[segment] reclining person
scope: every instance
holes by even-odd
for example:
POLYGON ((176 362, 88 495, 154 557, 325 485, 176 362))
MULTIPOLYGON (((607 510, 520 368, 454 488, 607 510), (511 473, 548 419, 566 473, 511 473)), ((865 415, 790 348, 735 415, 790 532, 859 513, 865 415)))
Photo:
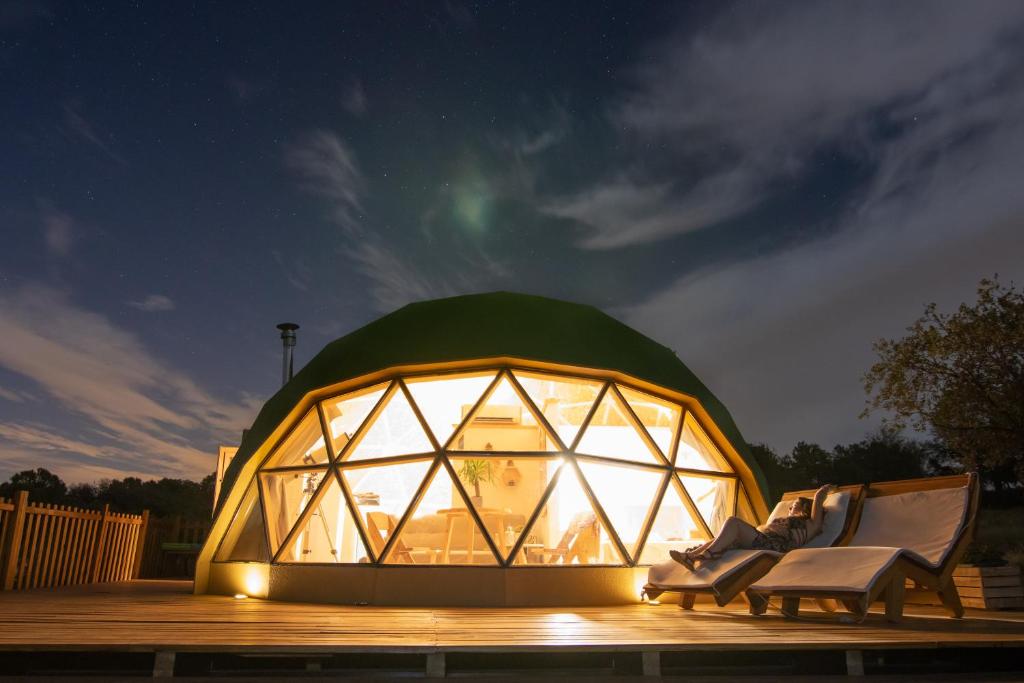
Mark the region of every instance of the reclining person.
POLYGON ((831 483, 818 489, 813 498, 799 497, 791 504, 788 515, 777 517, 760 526, 756 527, 737 517, 727 519, 717 537, 701 545, 683 551, 669 550, 672 559, 693 571, 696 563, 718 559, 726 550, 739 549, 768 550, 784 553, 803 545, 821 532, 824 518, 823 504, 826 497, 835 487, 831 483))

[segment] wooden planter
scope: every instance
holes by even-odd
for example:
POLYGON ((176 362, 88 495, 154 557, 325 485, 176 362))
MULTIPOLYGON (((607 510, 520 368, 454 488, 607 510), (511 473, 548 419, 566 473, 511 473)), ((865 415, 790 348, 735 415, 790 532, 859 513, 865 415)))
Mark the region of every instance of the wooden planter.
POLYGON ((953 578, 964 606, 985 609, 1024 609, 1024 591, 1022 587, 1020 566, 1012 565, 997 567, 983 567, 968 565, 958 565, 954 571, 953 578))

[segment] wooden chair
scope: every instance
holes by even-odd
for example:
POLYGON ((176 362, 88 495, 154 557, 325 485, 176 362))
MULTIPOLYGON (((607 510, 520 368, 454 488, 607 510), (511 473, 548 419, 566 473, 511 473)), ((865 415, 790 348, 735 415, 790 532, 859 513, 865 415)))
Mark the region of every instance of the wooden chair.
MULTIPOLYGON (((681 608, 692 609, 698 594, 710 594, 719 606, 723 607, 771 570, 782 557, 781 553, 764 550, 730 550, 717 560, 699 565, 697 571, 692 572, 671 560, 652 567, 642 593, 652 600, 667 592, 679 593, 681 608)), ((842 545, 848 542, 859 517, 866 487, 860 485, 840 486, 836 492, 847 495, 837 498, 833 493, 826 501, 826 513, 837 514, 841 508, 842 517, 834 522, 826 516, 826 528, 808 543, 825 547, 842 545)), ((799 497, 812 497, 815 491, 792 491, 784 494, 772 514, 786 514, 791 501, 799 497)))
MULTIPOLYGON (((369 539, 376 557, 380 560, 388 541, 395 532, 397 525, 397 520, 393 515, 383 512, 376 511, 367 513, 367 527, 369 539)), ((395 542, 390 558, 392 561, 402 564, 418 564, 413 553, 426 552, 431 564, 434 560, 440 549, 428 548, 409 547, 399 538, 395 542)))
POLYGON ((860 620, 865 616, 872 602, 884 598, 886 618, 894 622, 901 620, 907 579, 937 593, 942 604, 953 618, 963 617, 963 609, 952 577, 972 538, 977 515, 979 488, 977 475, 970 474, 869 484, 858 525, 847 548, 795 549, 747 590, 751 614, 764 614, 770 596, 782 596, 784 616, 796 617, 802 597, 841 603, 860 620))
POLYGON ((590 564, 591 558, 598 559, 600 555, 600 525, 595 514, 589 512, 585 512, 576 515, 570 523, 566 531, 555 548, 545 548, 541 550, 548 564, 553 564, 561 560, 561 564, 572 564, 573 560, 578 560, 580 564, 590 564))

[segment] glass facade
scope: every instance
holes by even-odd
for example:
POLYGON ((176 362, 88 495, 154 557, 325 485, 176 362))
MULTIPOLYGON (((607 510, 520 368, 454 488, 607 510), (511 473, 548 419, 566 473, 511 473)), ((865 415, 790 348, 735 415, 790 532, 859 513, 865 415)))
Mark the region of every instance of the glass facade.
POLYGON ((661 562, 670 550, 709 538, 731 514, 749 513, 749 500, 732 468, 696 416, 680 404, 632 387, 597 379, 506 367, 471 371, 401 377, 322 400, 294 424, 265 459, 228 528, 214 561, 339 564, 522 566, 602 565, 623 566, 661 562))

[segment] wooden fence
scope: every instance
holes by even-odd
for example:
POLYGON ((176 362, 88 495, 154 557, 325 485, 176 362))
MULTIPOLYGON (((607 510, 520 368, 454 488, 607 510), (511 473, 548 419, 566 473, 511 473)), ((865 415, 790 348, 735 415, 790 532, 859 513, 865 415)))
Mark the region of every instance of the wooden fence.
POLYGON ((28 502, 28 491, 18 491, 13 501, 0 499, 0 590, 23 590, 33 588, 127 580, 138 577, 142 558, 143 545, 139 539, 145 539, 149 514, 131 515, 111 513, 107 504, 102 511, 28 502))
POLYGON ((193 578, 196 559, 200 549, 210 530, 211 521, 186 519, 179 517, 165 518, 149 517, 141 567, 137 578, 153 579, 158 578, 193 578))

